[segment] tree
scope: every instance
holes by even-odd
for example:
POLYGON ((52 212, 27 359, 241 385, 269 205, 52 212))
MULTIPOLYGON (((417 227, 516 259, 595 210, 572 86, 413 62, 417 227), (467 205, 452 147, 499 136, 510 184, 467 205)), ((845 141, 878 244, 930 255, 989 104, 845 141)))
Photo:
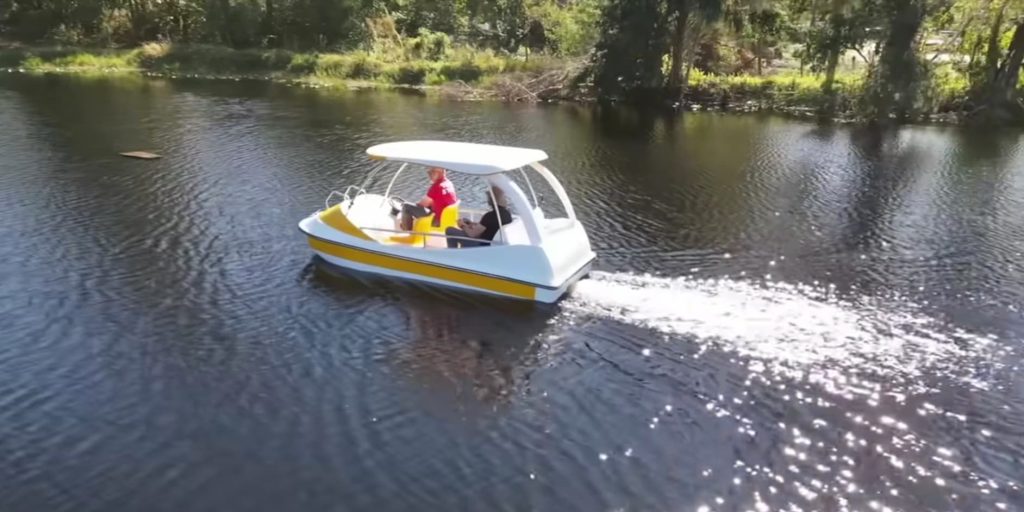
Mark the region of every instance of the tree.
POLYGON ((688 37, 687 27, 694 23, 708 23, 716 21, 721 17, 724 10, 723 0, 669 0, 668 9, 669 23, 672 27, 671 40, 670 67, 668 78, 668 88, 678 91, 677 94, 681 95, 685 84, 685 75, 684 70, 688 37))
POLYGON ((531 23, 536 22, 542 24, 544 31, 544 45, 546 50, 562 55, 572 56, 583 55, 592 50, 598 39, 598 27, 602 14, 603 0, 574 0, 566 2, 559 0, 527 0, 527 14, 531 23))
POLYGON ((964 42, 962 46, 968 58, 966 71, 970 84, 969 98, 975 116, 988 120, 1000 122, 1013 115, 1016 110, 1018 116, 1024 117, 1015 101, 1022 57, 1024 57, 1024 5, 1010 0, 962 0, 956 5, 955 12, 966 20, 961 31, 964 42))
POLYGON ((775 50, 785 36, 792 32, 787 13, 775 4, 747 0, 731 4, 727 10, 726 18, 730 19, 734 31, 741 44, 749 49, 754 57, 757 75, 762 75, 762 61, 773 59, 775 50))
POLYGON ((478 42, 491 47, 513 53, 517 51, 524 42, 529 23, 526 5, 524 0, 470 0, 467 6, 471 28, 471 35, 478 42))
POLYGON ((792 5, 792 10, 808 19, 802 25, 802 37, 804 49, 802 58, 810 64, 812 70, 824 72, 825 76, 821 88, 828 101, 824 108, 826 113, 833 113, 836 107, 834 84, 839 61, 844 53, 851 50, 858 52, 871 36, 873 28, 878 25, 883 17, 880 13, 878 0, 825 0, 824 5, 808 0, 799 0, 792 5))
POLYGON ((1012 105, 1020 80, 1020 73, 1024 56, 1024 15, 1016 21, 1013 31, 1013 35, 1004 59, 997 69, 993 82, 993 101, 999 104, 1012 105))
POLYGON ((662 0, 611 0, 605 9, 600 26, 601 37, 595 48, 595 56, 590 72, 593 76, 595 85, 602 96, 617 97, 641 91, 661 88, 664 84, 663 57, 669 48, 665 21, 666 7, 662 0))
POLYGON ((917 88, 925 71, 924 64, 920 61, 915 44, 923 24, 927 16, 949 8, 952 4, 947 0, 890 0, 882 2, 880 11, 886 23, 878 61, 870 70, 865 100, 868 117, 875 121, 887 121, 894 118, 898 122, 906 119, 914 108, 917 97, 917 88))

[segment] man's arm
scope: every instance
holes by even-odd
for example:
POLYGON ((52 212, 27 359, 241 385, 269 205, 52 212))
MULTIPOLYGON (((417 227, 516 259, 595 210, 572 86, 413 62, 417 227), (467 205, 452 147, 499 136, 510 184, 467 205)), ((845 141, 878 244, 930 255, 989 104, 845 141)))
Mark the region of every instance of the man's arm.
POLYGON ((480 223, 471 221, 470 219, 462 218, 456 222, 459 228, 466 232, 467 236, 474 238, 479 238, 487 228, 480 223))
POLYGON ((481 224, 473 222, 466 224, 463 229, 469 237, 474 238, 478 238, 484 233, 485 227, 481 224))
POLYGON ((428 196, 424 196, 417 204, 418 205, 425 208, 432 207, 433 203, 433 199, 428 196))

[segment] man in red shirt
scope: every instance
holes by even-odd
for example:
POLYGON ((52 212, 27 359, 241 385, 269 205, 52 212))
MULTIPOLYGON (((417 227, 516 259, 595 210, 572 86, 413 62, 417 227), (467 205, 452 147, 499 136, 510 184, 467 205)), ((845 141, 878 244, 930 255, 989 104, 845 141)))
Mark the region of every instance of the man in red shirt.
POLYGON ((454 186, 447 178, 445 168, 431 167, 428 171, 428 175, 432 183, 425 196, 416 204, 407 203, 403 204, 402 229, 411 231, 413 224, 413 219, 434 214, 434 224, 438 225, 442 211, 447 207, 458 201, 454 186))

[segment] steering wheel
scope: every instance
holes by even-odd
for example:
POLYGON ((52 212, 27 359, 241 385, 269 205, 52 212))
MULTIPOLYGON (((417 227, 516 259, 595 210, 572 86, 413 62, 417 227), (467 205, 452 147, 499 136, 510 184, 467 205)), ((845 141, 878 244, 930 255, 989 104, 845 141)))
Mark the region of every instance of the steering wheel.
POLYGON ((396 210, 401 211, 403 204, 407 202, 402 198, 398 196, 392 196, 387 199, 391 207, 396 210))

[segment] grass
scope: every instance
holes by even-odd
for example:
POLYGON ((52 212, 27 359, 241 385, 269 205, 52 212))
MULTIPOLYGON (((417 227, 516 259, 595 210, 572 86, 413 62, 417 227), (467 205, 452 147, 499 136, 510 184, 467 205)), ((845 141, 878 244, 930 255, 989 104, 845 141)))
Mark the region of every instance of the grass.
MULTIPOLYGON (((750 101, 761 103, 768 103, 774 106, 815 108, 824 105, 828 99, 822 91, 821 87, 824 80, 823 75, 788 73, 761 76, 749 75, 709 75, 694 69, 689 78, 690 94, 704 102, 736 103, 750 101)), ((864 84, 864 76, 860 74, 836 74, 833 87, 839 101, 850 101, 860 93, 864 84)))
POLYGON ((136 71, 170 75, 239 76, 297 80, 309 83, 336 83, 340 81, 374 82, 397 85, 438 85, 453 81, 476 83, 487 77, 514 72, 539 72, 557 65, 557 61, 536 58, 528 61, 518 57, 498 55, 491 51, 462 48, 450 49, 440 61, 420 58, 397 52, 297 53, 284 50, 236 50, 220 46, 149 43, 138 48, 125 50, 53 48, 0 48, 0 67, 15 68, 40 72, 110 71, 136 71))
MULTIPOLYGON (((829 104, 830 100, 821 89, 824 76, 817 74, 800 74, 793 72, 762 76, 740 75, 708 75, 695 71, 690 74, 688 97, 692 101, 706 105, 719 104, 739 105, 752 104, 755 109, 810 111, 819 109, 829 104)), ((968 97, 970 84, 967 76, 949 65, 933 69, 927 79, 921 83, 914 109, 918 116, 953 113, 961 111, 968 97)), ((836 75, 833 87, 835 92, 833 113, 842 117, 856 117, 867 79, 866 74, 846 71, 836 75)))
POLYGON ((134 59, 133 52, 113 50, 103 50, 87 51, 79 49, 53 48, 39 48, 29 49, 21 47, 0 48, 0 67, 11 68, 19 68, 31 70, 46 70, 67 69, 71 70, 88 69, 92 70, 111 69, 134 69, 138 66, 134 59))

